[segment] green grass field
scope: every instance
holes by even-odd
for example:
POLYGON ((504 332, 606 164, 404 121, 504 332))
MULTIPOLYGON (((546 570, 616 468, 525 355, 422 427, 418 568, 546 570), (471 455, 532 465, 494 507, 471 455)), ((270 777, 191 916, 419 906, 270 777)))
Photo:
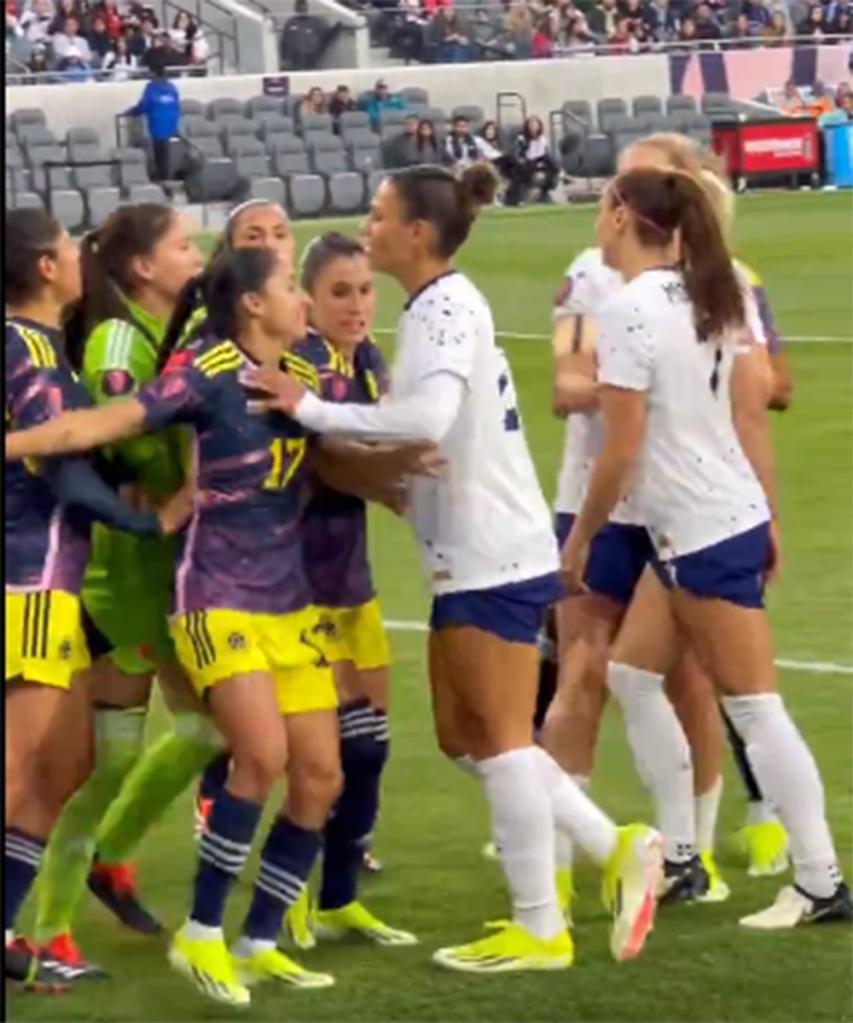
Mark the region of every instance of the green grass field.
MULTIPOLYGON (((433 741, 426 685, 423 633, 394 630, 392 749, 375 849, 387 870, 364 883, 363 897, 380 916, 420 934, 420 948, 381 950, 356 944, 321 948, 303 958, 310 965, 336 973, 337 987, 316 993, 258 989, 244 1020, 547 1021, 837 1021, 853 1019, 853 935, 837 927, 765 936, 741 931, 736 918, 773 900, 779 880, 750 881, 728 839, 740 820, 743 799, 733 769, 728 769, 720 833, 720 862, 734 895, 723 905, 678 907, 663 912, 645 954, 634 963, 618 967, 609 957, 596 873, 581 867, 575 916, 576 966, 566 973, 486 978, 449 974, 430 965, 433 948, 477 936, 483 922, 507 915, 499 869, 479 856, 487 834, 483 800, 475 784, 441 759, 433 741)), ((837 340, 789 345, 795 389, 793 407, 774 422, 778 443, 785 569, 769 604, 780 659, 835 663, 845 671, 781 670, 782 689, 824 772, 828 809, 845 871, 853 877, 853 601, 851 374, 853 367, 853 199, 848 195, 764 195, 741 200, 737 251, 762 272, 784 336, 837 340)), ((458 261, 491 299, 497 324, 505 334, 547 335, 550 301, 570 256, 592 241, 592 209, 547 209, 487 215, 458 261)), ((226 1020, 235 1016, 200 997, 165 965, 166 944, 123 932, 93 901, 85 901, 78 936, 87 954, 113 972, 113 980, 80 988, 60 1001, 15 995, 6 1008, 14 1020, 226 1020)), ((152 908, 171 929, 182 922, 194 866, 189 793, 147 838, 139 854, 140 887, 152 908)), ((547 494, 552 494, 563 428, 550 414, 550 349, 543 339, 504 338, 515 373, 527 435, 547 494)), ((429 602, 414 546, 403 525, 382 512, 373 524, 374 564, 385 615, 398 622, 424 622, 429 602)), ((648 818, 649 808, 630 762, 618 716, 608 712, 592 794, 618 819, 648 818)), ((254 860, 230 903, 229 930, 237 928, 249 896, 254 860)), ((401 297, 383 284, 378 325, 393 328, 401 297)), ((317 224, 297 224, 300 245, 317 232, 317 224)))

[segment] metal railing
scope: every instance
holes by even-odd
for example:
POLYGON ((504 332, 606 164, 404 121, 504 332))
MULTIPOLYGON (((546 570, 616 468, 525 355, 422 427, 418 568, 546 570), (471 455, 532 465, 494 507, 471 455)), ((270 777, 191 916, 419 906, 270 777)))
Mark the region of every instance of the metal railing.
MULTIPOLYGON (((148 68, 138 68, 106 69, 88 69, 85 76, 81 76, 80 71, 68 70, 64 71, 52 70, 41 72, 26 71, 22 72, 6 73, 4 83, 7 87, 17 85, 52 85, 94 82, 142 81, 150 79, 152 75, 148 68)), ((206 76, 209 70, 207 64, 189 65, 188 64, 166 65, 166 71, 170 77, 193 77, 206 76)), ((211 54, 210 59, 219 59, 220 53, 211 54)), ((220 62, 220 74, 223 67, 220 62)))

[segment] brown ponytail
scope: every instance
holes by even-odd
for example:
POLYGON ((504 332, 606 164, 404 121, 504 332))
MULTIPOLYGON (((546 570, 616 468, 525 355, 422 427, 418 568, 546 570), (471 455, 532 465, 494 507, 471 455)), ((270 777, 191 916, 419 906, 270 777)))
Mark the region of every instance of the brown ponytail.
POLYGON ((701 341, 742 327, 744 320, 743 294, 717 217, 704 189, 691 176, 682 173, 640 170, 618 176, 614 183, 612 193, 614 202, 624 204, 634 216, 634 230, 641 245, 656 247, 670 244, 678 230, 680 239, 685 286, 694 310, 696 329, 701 341))

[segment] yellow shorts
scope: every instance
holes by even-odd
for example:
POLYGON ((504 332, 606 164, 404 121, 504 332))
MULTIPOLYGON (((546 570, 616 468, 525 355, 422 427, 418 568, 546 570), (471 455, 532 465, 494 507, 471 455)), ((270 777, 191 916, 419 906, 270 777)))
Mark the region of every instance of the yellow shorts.
POLYGON ((171 622, 171 632, 178 658, 202 698, 206 690, 233 675, 251 672, 264 672, 273 675, 279 709, 283 715, 335 708, 338 702, 327 650, 328 640, 317 609, 310 607, 288 614, 267 614, 221 609, 186 613, 174 616, 171 622))
POLYGON ((63 591, 47 590, 27 593, 5 593, 5 680, 20 677, 28 681, 68 689, 73 675, 89 666, 90 660, 82 626, 79 598, 63 591))
POLYGON ((390 651, 378 601, 374 598, 365 604, 351 608, 336 608, 320 607, 320 615, 334 626, 334 633, 329 644, 329 656, 332 661, 352 661, 359 670, 368 670, 387 666, 390 662, 390 651))

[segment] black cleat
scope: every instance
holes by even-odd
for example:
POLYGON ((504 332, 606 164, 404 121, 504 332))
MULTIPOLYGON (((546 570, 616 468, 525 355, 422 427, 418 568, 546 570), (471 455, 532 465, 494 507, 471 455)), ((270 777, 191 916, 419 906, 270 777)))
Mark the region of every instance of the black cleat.
POLYGON ((678 902, 691 902, 706 894, 709 890, 710 882, 709 876, 699 856, 695 855, 688 861, 681 863, 675 863, 665 860, 658 900, 659 904, 663 905, 678 902))
POLYGON ((42 958, 34 946, 22 938, 17 938, 4 948, 4 978, 29 992, 44 994, 60 994, 69 990, 75 978, 59 964, 42 958))
POLYGON ((741 926, 758 930, 778 930, 789 929, 807 924, 853 923, 853 902, 847 885, 841 882, 830 897, 819 897, 811 895, 796 885, 783 888, 772 905, 768 909, 740 919, 741 926))
POLYGON ((44 961, 67 968, 72 974, 74 980, 100 980, 107 979, 109 975, 107 971, 101 967, 84 959, 70 932, 57 935, 41 948, 41 956, 44 961))
POLYGON ((139 900, 136 891, 133 870, 129 865, 110 866, 95 862, 89 874, 87 883, 90 890, 110 912, 114 915, 128 928, 146 936, 158 936, 164 932, 164 928, 145 908, 139 900))

